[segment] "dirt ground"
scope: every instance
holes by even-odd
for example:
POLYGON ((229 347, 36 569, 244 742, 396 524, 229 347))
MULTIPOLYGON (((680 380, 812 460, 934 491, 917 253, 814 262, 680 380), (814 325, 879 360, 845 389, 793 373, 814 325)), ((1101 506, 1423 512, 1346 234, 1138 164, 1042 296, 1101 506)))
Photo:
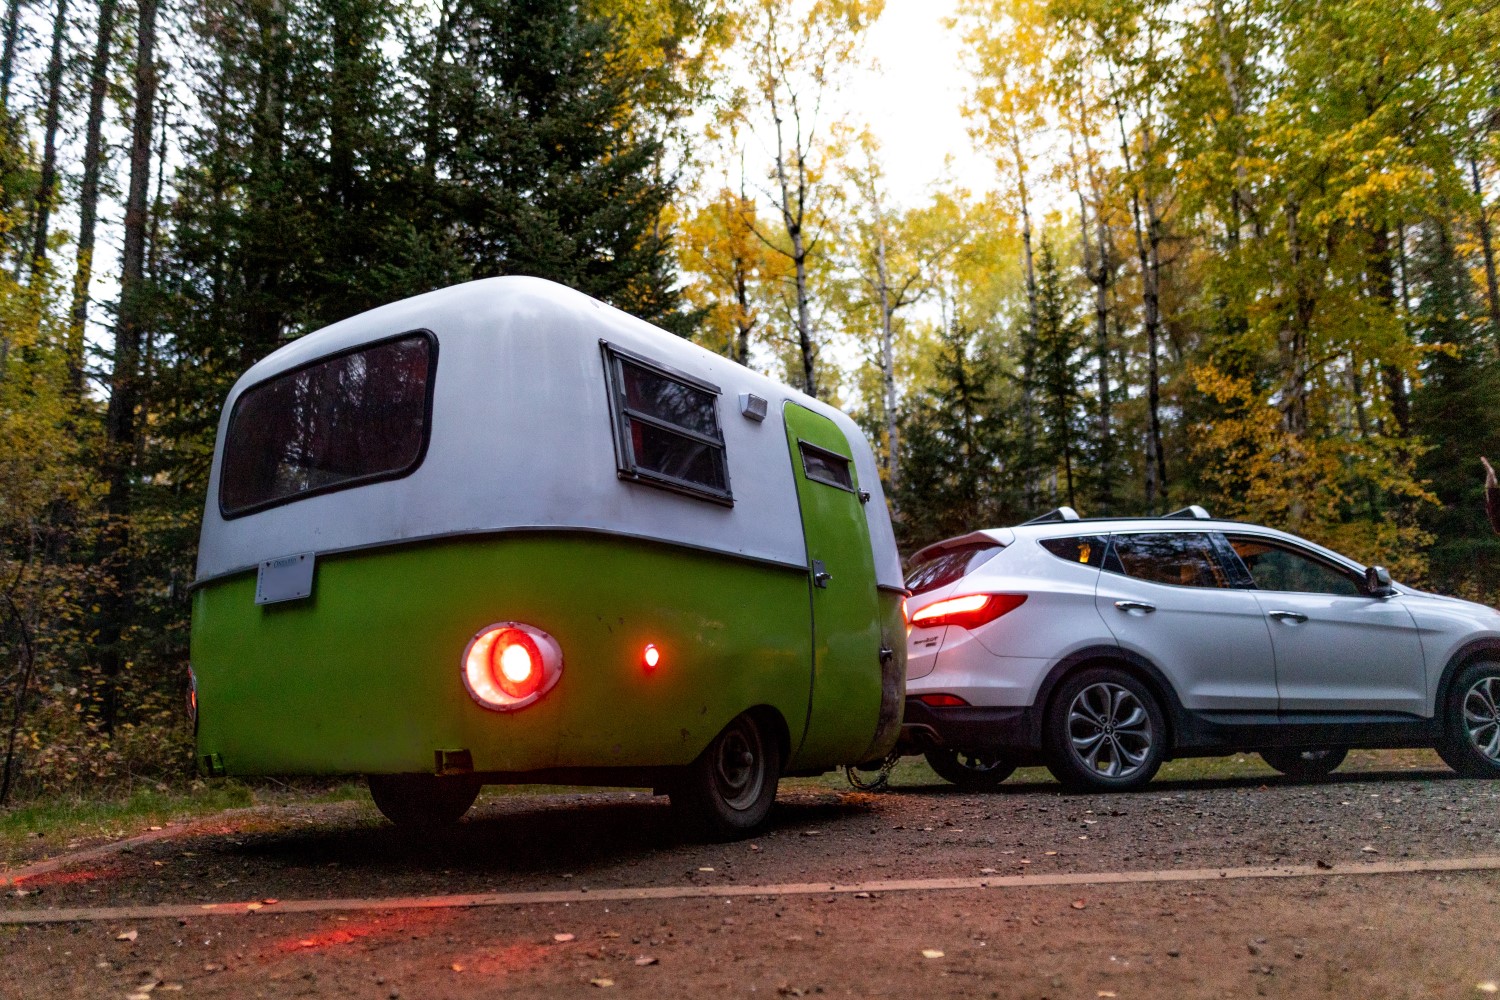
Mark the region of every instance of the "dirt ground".
MULTIPOLYGON (((1482 997, 1500 981, 1500 922, 1493 918, 1499 872, 1199 882, 630 901, 581 900, 459 909, 277 913, 275 903, 242 915, 0 926, 0 948, 9 968, 0 997, 438 997, 650 991, 659 996, 826 994, 1001 997, 1288 996, 1482 997)), ((415 838, 384 824, 368 805, 348 803, 238 813, 167 831, 157 840, 20 881, 0 904, 7 915, 62 908, 227 901, 368 898, 464 893, 792 883, 1331 864, 1500 855, 1500 784, 1460 780, 1437 768, 1366 772, 1303 785, 1276 778, 1156 783, 1131 796, 1064 795, 1052 784, 1009 783, 993 794, 966 794, 935 781, 877 795, 803 786, 782 792, 771 829, 751 841, 706 845, 680 841, 663 801, 632 792, 486 798, 463 824, 439 837, 415 838)))

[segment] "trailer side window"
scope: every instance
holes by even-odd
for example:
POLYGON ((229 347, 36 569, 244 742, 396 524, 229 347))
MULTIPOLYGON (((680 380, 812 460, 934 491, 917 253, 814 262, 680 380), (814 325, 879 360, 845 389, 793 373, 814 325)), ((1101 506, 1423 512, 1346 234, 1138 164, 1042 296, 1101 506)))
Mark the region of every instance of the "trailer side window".
POLYGON ((724 442, 717 415, 718 388, 603 344, 611 391, 618 469, 623 478, 649 483, 722 503, 732 503, 724 442))
POLYGON ((335 355, 270 378, 246 390, 236 401, 225 438, 219 493, 220 510, 225 517, 236 517, 309 496, 410 474, 422 461, 429 439, 436 339, 420 331, 335 355))
POLYGON ((850 459, 841 455, 799 440, 799 447, 805 475, 811 480, 852 492, 855 488, 850 459))

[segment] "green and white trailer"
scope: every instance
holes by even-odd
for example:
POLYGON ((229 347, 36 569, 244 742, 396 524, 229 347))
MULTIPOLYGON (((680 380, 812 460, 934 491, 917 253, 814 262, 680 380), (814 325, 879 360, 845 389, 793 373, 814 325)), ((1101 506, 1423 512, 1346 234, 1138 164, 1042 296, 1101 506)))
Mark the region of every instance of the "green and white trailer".
POLYGON ((710 835, 735 835, 765 821, 781 774, 810 774, 885 757, 899 734, 906 651, 901 567, 870 444, 844 413, 589 297, 541 279, 505 277, 467 283, 377 308, 289 343, 250 369, 230 391, 220 422, 203 523, 193 602, 190 693, 200 768, 211 775, 365 774, 380 810, 399 824, 456 821, 484 783, 560 782, 652 787, 671 795, 674 809, 710 835))

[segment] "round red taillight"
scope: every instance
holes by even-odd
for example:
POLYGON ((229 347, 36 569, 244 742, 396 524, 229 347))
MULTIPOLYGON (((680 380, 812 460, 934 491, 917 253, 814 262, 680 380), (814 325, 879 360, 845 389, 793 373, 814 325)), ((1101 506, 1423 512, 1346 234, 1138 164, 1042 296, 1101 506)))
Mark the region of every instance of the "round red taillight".
POLYGON ((660 650, 653 644, 647 644, 644 648, 642 658, 642 665, 648 672, 654 670, 659 665, 661 657, 660 650))
POLYGON ((562 668, 561 649, 551 636, 530 626, 509 622, 488 626, 473 637, 464 653, 463 678, 470 695, 482 706, 501 711, 515 710, 531 703, 556 684, 562 668))
POLYGON ((491 646, 491 669, 493 677, 501 690, 511 697, 518 700, 529 696, 539 688, 542 678, 541 655, 533 639, 524 632, 512 628, 500 632, 491 646))

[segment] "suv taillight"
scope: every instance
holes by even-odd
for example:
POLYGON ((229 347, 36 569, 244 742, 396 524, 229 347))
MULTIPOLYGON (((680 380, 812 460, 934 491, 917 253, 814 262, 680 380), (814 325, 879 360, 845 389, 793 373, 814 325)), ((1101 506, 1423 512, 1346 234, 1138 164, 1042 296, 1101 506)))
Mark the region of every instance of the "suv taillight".
POLYGON ((927 606, 916 612, 910 620, 914 628, 927 628, 945 625, 955 625, 968 629, 977 628, 1021 606, 1028 597, 1023 594, 973 594, 946 599, 927 606))

